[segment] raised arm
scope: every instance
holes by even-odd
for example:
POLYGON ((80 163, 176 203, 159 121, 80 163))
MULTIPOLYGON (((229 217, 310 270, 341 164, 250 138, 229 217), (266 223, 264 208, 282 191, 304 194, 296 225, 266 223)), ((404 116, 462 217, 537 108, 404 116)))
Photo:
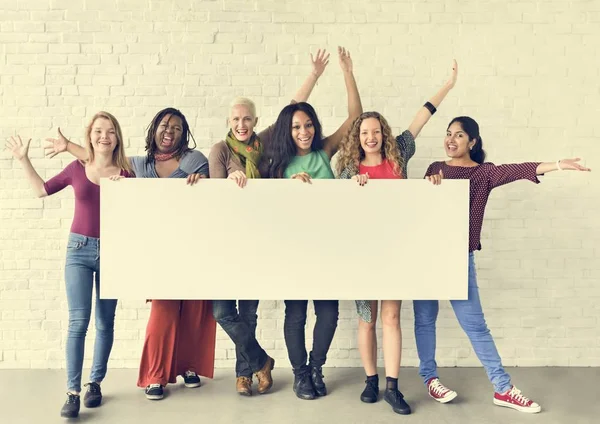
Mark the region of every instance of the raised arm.
POLYGON ((318 80, 324 71, 329 62, 330 54, 326 54, 326 50, 321 51, 319 48, 315 59, 311 53, 312 68, 311 72, 305 80, 293 98, 294 102, 306 102, 310 96, 318 80))
POLYGON ((340 65, 342 69, 348 97, 348 117, 342 125, 336 132, 325 139, 324 146, 324 150, 330 158, 334 156, 338 149, 341 142, 355 120, 361 115, 363 111, 360 97, 356 82, 353 73, 353 65, 350 53, 341 47, 338 47, 338 53, 340 65))
POLYGON ((45 156, 52 158, 58 154, 66 151, 66 152, 70 153, 78 159, 82 161, 88 161, 88 154, 85 148, 68 140, 61 132, 60 128, 58 128, 58 138, 46 138, 46 145, 44 148, 45 152, 45 156))
POLYGON ((26 176, 32 187, 36 196, 40 198, 48 195, 44 187, 45 182, 40 176, 34 168, 28 156, 28 153, 31 140, 30 138, 24 146, 20 136, 16 136, 18 140, 11 136, 11 139, 6 141, 6 148, 12 153, 13 157, 19 161, 25 172, 26 176))
POLYGON ((448 93, 455 85, 457 78, 458 69, 456 59, 453 63, 451 75, 448 81, 443 86, 424 106, 420 108, 415 117, 408 128, 415 139, 437 109, 448 93))

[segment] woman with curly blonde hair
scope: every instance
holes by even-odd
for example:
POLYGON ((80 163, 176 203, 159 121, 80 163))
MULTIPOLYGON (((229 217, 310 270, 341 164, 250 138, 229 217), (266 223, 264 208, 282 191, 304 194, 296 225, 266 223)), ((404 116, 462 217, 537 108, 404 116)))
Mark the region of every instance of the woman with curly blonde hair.
MULTIPOLYGON (((457 64, 454 60, 451 78, 443 86, 417 113, 407 130, 394 139, 388 121, 377 112, 368 112, 361 114, 353 124, 341 147, 337 166, 339 178, 354 179, 363 187, 370 179, 407 179, 407 164, 415 152, 415 139, 434 113, 436 109, 456 83, 457 73, 457 64)), ((410 414, 411 410, 398 388, 398 377, 401 359, 402 339, 400 320, 401 300, 381 300, 381 317, 383 324, 383 348, 386 376, 386 388, 384 398, 398 414, 410 414)), ((361 401, 369 403, 377 402, 379 395, 379 381, 377 371, 377 354, 376 321, 378 301, 358 300, 356 304, 359 317, 358 336, 359 349, 367 377, 366 386, 360 397, 361 401)), ((442 173, 426 177, 434 184, 440 184, 442 173)))

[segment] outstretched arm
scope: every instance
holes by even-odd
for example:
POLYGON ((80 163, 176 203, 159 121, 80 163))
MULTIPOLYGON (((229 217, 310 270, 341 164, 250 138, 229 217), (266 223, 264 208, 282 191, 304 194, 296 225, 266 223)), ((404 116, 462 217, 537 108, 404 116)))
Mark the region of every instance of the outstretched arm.
POLYGON ((420 108, 412 122, 408 128, 414 138, 417 138, 422 129, 429 120, 438 107, 455 84, 457 79, 458 69, 456 60, 453 61, 451 76, 448 81, 443 86, 429 101, 433 109, 428 108, 429 104, 420 108))
POLYGON ((308 77, 305 80, 293 98, 294 102, 306 102, 310 96, 318 80, 323 73, 329 62, 330 54, 326 54, 326 50, 321 51, 319 48, 315 59, 311 53, 312 70, 308 77))
POLYGON ((66 152, 70 153, 78 159, 82 161, 88 161, 88 154, 85 148, 68 140, 61 132, 60 128, 58 128, 58 138, 46 138, 45 154, 47 157, 52 158, 58 154, 66 151, 66 152))
POLYGON ((12 153, 13 157, 19 161, 25 172, 26 176, 32 187, 36 196, 41 198, 47 196, 47 193, 44 187, 44 181, 34 168, 28 156, 28 153, 31 140, 30 138, 24 146, 20 136, 17 136, 18 140, 13 137, 6 142, 6 148, 12 153))
POLYGON ((574 159, 565 159, 559 160, 555 162, 549 162, 541 163, 537 166, 536 171, 536 175, 542 175, 549 172, 563 170, 587 171, 588 172, 592 170, 579 164, 580 158, 576 158, 574 159))
POLYGON ((325 139, 324 150, 331 159, 338 150, 341 142, 355 120, 361 115, 363 111, 360 97, 356 82, 353 73, 353 63, 349 52, 342 47, 338 47, 339 60, 344 76, 348 99, 348 117, 339 129, 333 134, 325 139))

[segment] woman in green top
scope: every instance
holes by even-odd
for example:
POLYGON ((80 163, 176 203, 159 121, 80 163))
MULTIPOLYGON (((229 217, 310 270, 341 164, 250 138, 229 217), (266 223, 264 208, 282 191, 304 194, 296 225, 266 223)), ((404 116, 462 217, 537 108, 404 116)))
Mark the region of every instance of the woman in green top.
MULTIPOLYGON (((339 59, 344 76, 348 97, 348 117, 341 127, 331 136, 323 139, 320 123, 312 106, 304 102, 287 105, 279 115, 274 130, 273 141, 267 146, 261 168, 261 175, 266 178, 297 178, 307 182, 312 178, 334 179, 330 161, 354 120, 363 112, 360 98, 352 70, 352 61, 349 53, 338 47, 339 59)), ((322 369, 337 326, 339 305, 337 300, 313 300, 316 317, 312 350, 308 357, 305 342, 305 334, 308 300, 286 300, 284 331, 286 345, 295 376, 293 389, 299 399, 313 399, 318 396, 325 396, 327 392, 323 379, 322 369)))

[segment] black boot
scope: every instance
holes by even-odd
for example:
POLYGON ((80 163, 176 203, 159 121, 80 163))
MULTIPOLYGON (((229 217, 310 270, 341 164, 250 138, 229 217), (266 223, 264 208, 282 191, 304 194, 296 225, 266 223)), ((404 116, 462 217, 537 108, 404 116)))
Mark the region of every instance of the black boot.
POLYGON ((311 378, 316 395, 320 397, 327 395, 327 389, 325 384, 323 380, 322 368, 313 366, 311 369, 311 378))
POLYGON ((315 399, 316 393, 312 383, 311 376, 309 371, 299 371, 295 376, 293 387, 294 392, 298 398, 306 400, 310 400, 315 399))
POLYGON ((61 410, 61 417, 70 418, 74 418, 78 417, 80 409, 80 396, 67 392, 67 399, 61 410))

